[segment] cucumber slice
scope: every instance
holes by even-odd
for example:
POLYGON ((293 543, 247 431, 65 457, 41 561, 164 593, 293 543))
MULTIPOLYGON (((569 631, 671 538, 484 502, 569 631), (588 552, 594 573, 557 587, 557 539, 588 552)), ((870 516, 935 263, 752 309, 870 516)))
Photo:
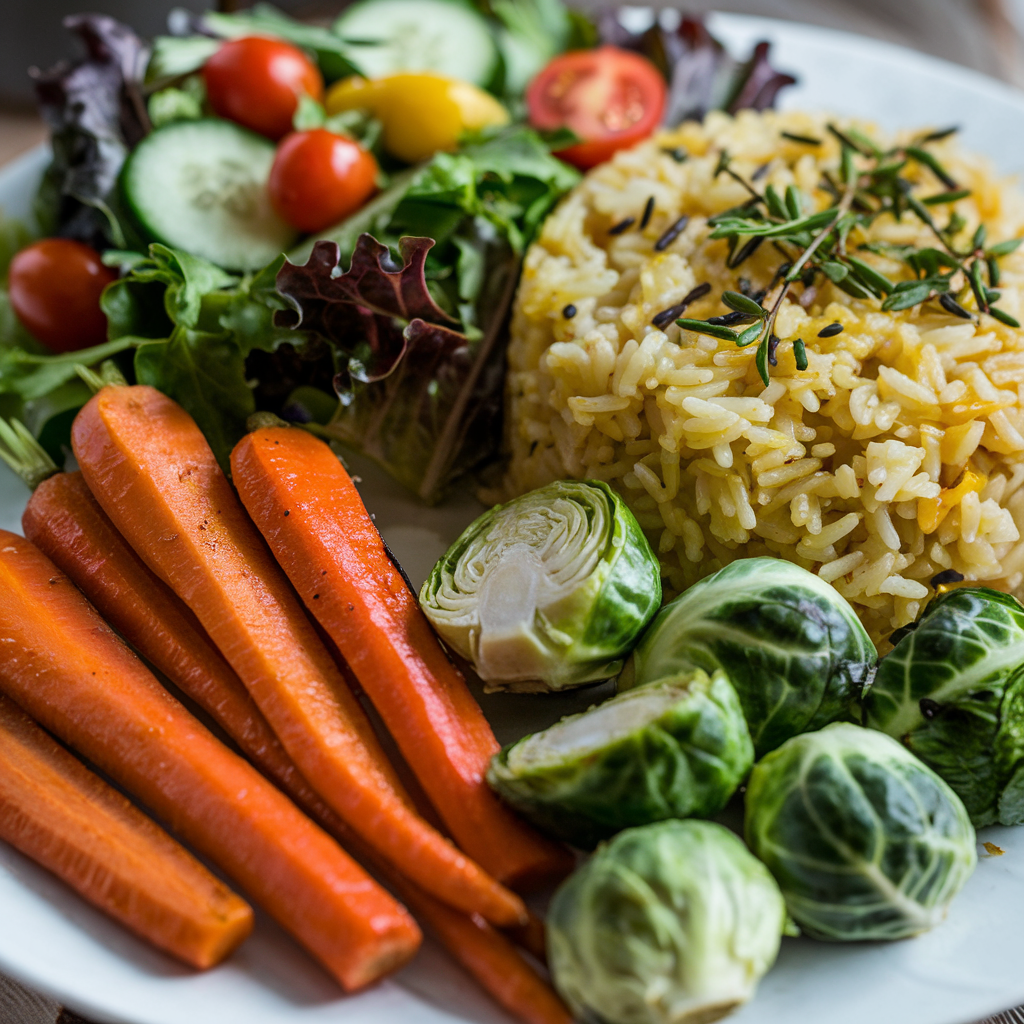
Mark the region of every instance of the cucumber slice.
POLYGON ((401 71, 430 71, 485 87, 493 81, 498 65, 498 51, 487 22, 473 9, 457 0, 363 0, 345 11, 334 23, 333 31, 349 43, 353 60, 367 77, 374 78, 401 71))
POLYGON ((275 153, 274 143, 227 120, 207 119, 175 122, 153 132, 139 144, 129 158, 121 175, 124 196, 143 230, 155 240, 186 251, 231 270, 246 271, 261 268, 293 245, 298 233, 277 216, 268 200, 267 181, 275 153))

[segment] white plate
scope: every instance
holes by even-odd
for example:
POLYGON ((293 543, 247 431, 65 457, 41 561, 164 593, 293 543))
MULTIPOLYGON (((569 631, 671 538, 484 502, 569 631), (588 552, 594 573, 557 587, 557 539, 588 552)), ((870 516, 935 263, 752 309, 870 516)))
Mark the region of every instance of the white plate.
MULTIPOLYGON (((356 997, 346 997, 277 927, 261 918, 256 933, 228 963, 202 976, 187 972, 101 917, 55 880, 7 848, 0 845, 0 969, 98 1020, 131 1024, 356 1024, 469 1022, 495 1024, 508 1019, 429 943, 414 963, 394 979, 356 997)), ((948 922, 922 938, 888 945, 841 946, 786 939, 778 965, 763 983, 755 1000, 732 1019, 738 1024, 964 1024, 1024 1000, 1024 830, 989 829, 982 836, 1007 850, 1004 857, 982 857, 976 873, 954 904, 948 922)), ((1001 172, 1024 171, 1024 95, 978 74, 906 50, 853 36, 771 20, 715 15, 711 28, 739 52, 761 37, 775 42, 775 65, 799 73, 800 87, 785 91, 783 105, 867 116, 888 127, 962 124, 967 144, 991 155, 1001 172)), ((469 498, 429 511, 417 506, 377 471, 359 464, 363 495, 388 541, 417 584, 457 533, 479 510, 469 498)), ((483 702, 502 740, 557 717, 583 698, 490 697, 483 702)), ((0 203, 11 214, 25 214, 44 159, 37 152, 0 172, 0 203)), ((17 529, 26 494, 19 481, 5 471, 0 472, 0 526, 17 529)))

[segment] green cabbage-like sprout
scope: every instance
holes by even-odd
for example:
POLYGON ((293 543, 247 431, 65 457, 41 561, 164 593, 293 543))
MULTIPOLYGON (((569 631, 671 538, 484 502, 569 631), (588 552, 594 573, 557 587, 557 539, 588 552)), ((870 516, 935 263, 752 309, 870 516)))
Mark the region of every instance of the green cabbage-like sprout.
POLYGON ((943 780, 896 741, 879 732, 846 723, 835 723, 820 731, 795 737, 762 759, 752 770, 746 793, 746 837, 752 851, 767 865, 781 888, 793 919, 808 936, 829 940, 893 940, 920 934, 941 922, 951 901, 972 873, 976 864, 975 833, 963 803, 943 780))
POLYGON ((815 575, 785 560, 764 557, 736 560, 688 589, 659 612, 640 642, 618 683, 622 691, 698 667, 710 673, 722 667, 738 692, 759 757, 798 733, 815 730, 835 720, 849 719, 865 685, 872 679, 878 653, 852 607, 835 589, 815 575))
POLYGON ((545 731, 525 737, 493 756, 487 781, 509 803, 545 831, 584 849, 619 830, 669 818, 710 817, 722 810, 753 764, 753 746, 737 695, 723 671, 710 676, 700 670, 621 694, 583 713, 567 717, 545 731))
POLYGON ((617 1024, 705 1024, 724 1016, 751 998, 761 977, 773 966, 787 921, 783 895, 767 870, 728 829, 712 822, 673 820, 620 832, 560 887, 551 904, 547 924, 549 963, 556 987, 578 1018, 617 1024))
POLYGON ((559 690, 615 676, 639 634, 661 603, 659 564, 632 513, 610 487, 602 482, 560 481, 489 510, 466 529, 432 571, 420 592, 421 607, 445 642, 470 662, 490 689, 529 691, 559 690))
POLYGON ((933 599, 916 625, 909 629, 880 664, 876 679, 865 700, 866 723, 898 739, 949 783, 963 801, 976 827, 997 823, 1005 825, 1024 824, 1024 608, 1014 597, 986 588, 958 588, 933 599))

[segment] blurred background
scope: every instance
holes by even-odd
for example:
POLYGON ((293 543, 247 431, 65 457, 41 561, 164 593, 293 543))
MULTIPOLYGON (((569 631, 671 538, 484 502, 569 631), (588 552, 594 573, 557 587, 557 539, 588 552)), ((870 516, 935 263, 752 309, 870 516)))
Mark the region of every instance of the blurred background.
MULTIPOLYGON (((1024 0, 681 0, 677 5, 691 12, 723 10, 801 21, 855 32, 905 45, 967 66, 1024 87, 1024 0)), ((29 66, 47 67, 74 54, 71 41, 60 25, 65 15, 93 8, 130 23, 140 34, 148 36, 162 32, 170 9, 183 5, 196 11, 219 5, 217 0, 0 0, 0 164, 41 140, 43 132, 33 112, 33 97, 26 71, 29 66)), ((276 0, 276 5, 297 16, 326 17, 340 10, 342 0, 276 0)), ((249 3, 236 0, 219 0, 222 9, 231 10, 249 3)), ((600 7, 600 0, 577 0, 582 8, 600 7)), ((654 6, 666 6, 663 0, 654 6)))

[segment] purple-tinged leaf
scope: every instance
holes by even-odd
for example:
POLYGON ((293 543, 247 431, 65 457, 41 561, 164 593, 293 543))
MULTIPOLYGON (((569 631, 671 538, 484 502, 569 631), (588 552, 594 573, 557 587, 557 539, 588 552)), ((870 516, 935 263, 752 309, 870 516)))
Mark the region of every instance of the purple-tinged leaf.
POLYGON ((279 313, 276 321, 280 326, 301 327, 330 339, 349 359, 346 375, 365 384, 389 377, 409 347, 404 325, 415 322, 458 324, 431 297, 425 277, 425 259, 434 241, 428 238, 401 238, 399 245, 405 263, 396 265, 388 248, 366 233, 358 241, 348 270, 339 274, 340 250, 336 242, 317 241, 306 264, 298 265, 286 261, 277 275, 277 289, 293 309, 279 313))
POLYGON ((739 88, 729 107, 729 111, 733 113, 741 109, 750 109, 761 111, 773 107, 779 91, 786 86, 796 84, 796 78, 790 74, 776 71, 769 62, 770 43, 763 41, 757 44, 751 59, 743 68, 743 75, 738 78, 739 88))
POLYGON ((762 110, 772 106, 780 89, 796 80, 791 76, 774 70, 769 63, 770 44, 763 42, 758 44, 749 60, 742 64, 736 61, 708 31, 701 18, 683 16, 675 29, 665 28, 664 15, 660 16, 643 32, 634 32, 624 27, 616 10, 604 13, 600 21, 601 41, 642 53, 660 69, 670 87, 663 123, 674 126, 688 119, 701 119, 711 109, 725 109, 731 112, 746 108, 762 110))
POLYGON ((47 72, 32 69, 41 112, 51 131, 54 159, 44 183, 43 196, 50 200, 52 223, 46 229, 102 246, 107 240, 122 248, 127 245, 115 216, 117 180, 128 152, 150 129, 142 88, 149 48, 129 27, 105 15, 79 15, 67 18, 63 24, 83 41, 87 57, 73 64, 64 62, 47 72))
POLYGON ((506 318, 520 264, 505 240, 485 254, 483 308, 490 314, 482 337, 469 338, 431 298, 424 273, 426 255, 434 242, 424 238, 400 238, 403 265, 397 265, 385 246, 366 234, 360 236, 348 271, 338 274, 339 247, 333 242, 317 242, 306 265, 284 264, 277 277, 278 290, 293 309, 278 313, 277 324, 315 332, 335 347, 341 367, 333 382, 341 407, 325 431, 382 463, 394 477, 428 501, 436 500, 453 478, 493 453, 499 431, 506 318))

